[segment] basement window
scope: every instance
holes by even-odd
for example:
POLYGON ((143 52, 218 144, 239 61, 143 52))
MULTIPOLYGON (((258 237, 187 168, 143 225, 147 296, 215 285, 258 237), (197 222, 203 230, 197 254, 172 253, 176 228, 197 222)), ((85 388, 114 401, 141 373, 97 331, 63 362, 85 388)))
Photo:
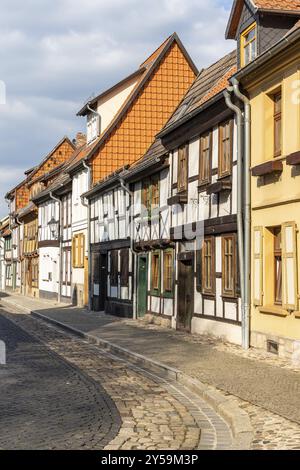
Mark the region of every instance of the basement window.
POLYGON ((270 353, 277 355, 279 354, 279 344, 277 342, 269 340, 267 340, 267 351, 270 353))

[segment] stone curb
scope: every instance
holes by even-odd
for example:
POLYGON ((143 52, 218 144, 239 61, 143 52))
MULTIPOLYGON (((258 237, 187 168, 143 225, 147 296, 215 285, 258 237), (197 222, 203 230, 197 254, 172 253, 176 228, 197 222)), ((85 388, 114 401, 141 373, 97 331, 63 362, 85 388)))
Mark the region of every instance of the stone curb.
POLYGON ((128 360, 136 365, 140 366, 157 373, 162 377, 172 379, 185 386, 191 391, 205 400, 229 425, 233 435, 234 441, 233 449, 241 449, 246 450, 250 448, 254 433, 248 414, 239 407, 237 400, 233 397, 226 397, 213 387, 203 383, 196 379, 192 378, 179 370, 171 367, 142 355, 131 351, 122 347, 88 333, 83 332, 74 327, 65 324, 59 321, 48 317, 36 310, 32 310, 9 300, 1 298, 2 302, 31 314, 35 317, 87 340, 91 343, 101 347, 106 350, 128 360))

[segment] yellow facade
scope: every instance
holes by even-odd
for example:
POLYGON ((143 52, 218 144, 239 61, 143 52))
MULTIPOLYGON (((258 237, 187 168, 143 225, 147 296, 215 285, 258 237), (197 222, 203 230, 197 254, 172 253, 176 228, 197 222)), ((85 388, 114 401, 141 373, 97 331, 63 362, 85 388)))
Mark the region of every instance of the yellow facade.
POLYGON ((251 345, 265 349, 269 347, 268 340, 277 343, 279 355, 289 357, 300 353, 300 233, 300 165, 286 164, 290 155, 300 151, 300 49, 298 43, 297 47, 276 58, 272 59, 253 75, 248 77, 243 84, 249 94, 251 105, 252 120, 251 125, 251 159, 252 257, 251 345), (276 127, 274 115, 274 96, 281 93, 281 149, 279 157, 275 153, 276 127), (265 175, 253 176, 259 166, 259 173, 265 173, 260 164, 282 162, 282 170, 273 171, 268 169, 265 175))

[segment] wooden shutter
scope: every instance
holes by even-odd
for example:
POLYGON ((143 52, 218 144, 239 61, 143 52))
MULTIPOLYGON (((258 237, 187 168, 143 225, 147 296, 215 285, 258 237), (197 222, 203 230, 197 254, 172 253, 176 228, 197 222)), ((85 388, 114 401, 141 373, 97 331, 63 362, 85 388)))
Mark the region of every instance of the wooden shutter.
POLYGON ((283 287, 283 307, 287 310, 297 310, 297 277, 296 242, 296 226, 294 222, 288 222, 283 224, 282 225, 282 253, 283 287))
POLYGON ((129 282, 129 250, 127 249, 122 249, 120 252, 120 265, 121 263, 120 270, 120 282, 122 287, 127 287, 129 282))
POLYGON ((188 148, 187 144, 179 148, 178 153, 178 191, 183 191, 187 189, 188 167, 188 148))
POLYGON ((254 228, 253 241, 254 267, 253 265, 253 301, 255 306, 261 306, 263 303, 263 228, 261 227, 254 228))

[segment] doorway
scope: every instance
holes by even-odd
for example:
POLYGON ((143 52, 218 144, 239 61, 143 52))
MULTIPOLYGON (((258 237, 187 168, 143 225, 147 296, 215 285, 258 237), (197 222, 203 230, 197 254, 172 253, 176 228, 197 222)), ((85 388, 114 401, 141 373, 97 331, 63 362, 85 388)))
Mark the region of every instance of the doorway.
POLYGON ((183 260, 178 262, 178 284, 177 305, 178 303, 177 312, 177 329, 182 331, 191 332, 191 324, 193 315, 194 305, 194 269, 193 260, 189 259, 190 260, 183 260))
POLYGON ((148 258, 145 254, 138 257, 138 266, 137 293, 138 291, 137 300, 137 314, 138 318, 144 317, 147 311, 147 283, 148 277, 147 273, 148 263, 148 258))

